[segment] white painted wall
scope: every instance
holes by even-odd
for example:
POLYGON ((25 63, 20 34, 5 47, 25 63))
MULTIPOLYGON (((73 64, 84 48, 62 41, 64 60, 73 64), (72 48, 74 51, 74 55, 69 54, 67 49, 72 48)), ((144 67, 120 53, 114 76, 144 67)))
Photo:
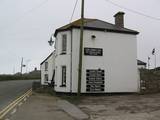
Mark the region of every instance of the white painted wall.
POLYGON ((56 69, 55 78, 55 91, 60 92, 70 92, 71 88, 70 90, 70 83, 71 75, 70 77, 71 69, 70 70, 71 64, 70 62, 71 58, 71 32, 69 31, 65 32, 61 32, 57 34, 56 43, 56 55, 55 64, 56 68, 55 71, 56 69), (63 34, 67 34, 67 50, 66 54, 62 55, 61 56, 62 44, 62 36, 63 34), (61 79, 62 80, 61 76, 62 78, 62 73, 61 68, 64 64, 65 65, 67 69, 66 70, 67 74, 66 72, 66 87, 61 87, 62 83, 61 79))
MULTIPOLYGON (((103 56, 83 56, 83 62, 82 83, 82 92, 85 93, 86 91, 86 69, 96 69, 100 68, 105 70, 105 92, 138 92, 139 90, 139 79, 137 65, 137 59, 136 61, 137 55, 137 44, 136 35, 125 34, 106 32, 99 31, 85 30, 84 33, 84 47, 98 48, 102 48, 103 50, 103 56), (93 40, 91 39, 91 35, 95 35, 97 39, 93 40)), ((72 32, 72 45, 73 43, 72 52, 72 70, 70 69, 71 67, 71 33, 70 31, 64 32, 60 32, 57 34, 57 38, 56 43, 57 44, 56 53, 57 54, 55 62, 56 66, 56 85, 55 90, 58 92, 77 92, 78 80, 78 74, 79 52, 79 46, 80 30, 78 29, 73 29, 72 32), (65 64, 67 67, 67 86, 68 87, 64 88, 59 87, 61 83, 61 71, 60 67, 65 64), (67 55, 60 55, 61 45, 61 37, 65 32, 68 36, 67 41, 67 55), (70 77, 70 75, 71 70, 72 71, 72 75, 70 77), (72 87, 70 85, 71 83, 72 87)))
POLYGON ((45 61, 48 62, 48 69, 46 72, 45 67, 45 62, 40 66, 41 70, 41 84, 44 85, 48 85, 47 81, 45 81, 45 74, 48 74, 48 80, 51 81, 52 80, 53 72, 54 68, 55 70, 55 53, 54 53, 45 61))

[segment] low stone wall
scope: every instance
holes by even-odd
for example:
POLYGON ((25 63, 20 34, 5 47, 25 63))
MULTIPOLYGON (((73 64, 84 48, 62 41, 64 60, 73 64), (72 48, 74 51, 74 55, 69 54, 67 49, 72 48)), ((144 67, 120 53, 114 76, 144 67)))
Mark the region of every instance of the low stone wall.
POLYGON ((140 89, 141 91, 139 92, 144 93, 155 93, 160 92, 160 76, 157 71, 153 70, 149 70, 141 69, 140 72, 140 80, 141 78, 140 85, 140 89))

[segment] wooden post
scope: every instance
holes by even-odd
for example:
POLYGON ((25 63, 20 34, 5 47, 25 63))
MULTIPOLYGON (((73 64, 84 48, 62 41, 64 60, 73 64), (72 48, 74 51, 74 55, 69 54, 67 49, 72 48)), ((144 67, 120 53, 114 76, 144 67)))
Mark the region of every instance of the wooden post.
POLYGON ((150 68, 150 57, 148 57, 148 71, 150 68))
POLYGON ((156 70, 156 66, 157 68, 156 61, 156 51, 155 54, 155 72, 156 70))
POLYGON ((81 21, 80 36, 80 41, 79 56, 79 61, 78 76, 78 91, 77 96, 80 96, 81 92, 81 84, 82 70, 82 64, 83 50, 83 34, 84 30, 83 32, 84 28, 84 0, 82 0, 81 13, 81 21))

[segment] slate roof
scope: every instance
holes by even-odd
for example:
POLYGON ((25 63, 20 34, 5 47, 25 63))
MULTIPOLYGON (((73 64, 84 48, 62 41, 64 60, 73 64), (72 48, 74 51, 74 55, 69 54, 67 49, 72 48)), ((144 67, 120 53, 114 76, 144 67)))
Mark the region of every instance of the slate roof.
POLYGON ((45 60, 42 60, 44 61, 39 64, 41 65, 49 59, 54 53, 53 51, 45 60))
POLYGON ((140 60, 137 60, 137 64, 140 65, 145 65, 148 64, 140 60))
MULTIPOLYGON (((84 20, 84 29, 94 30, 105 31, 111 32, 122 33, 130 34, 134 34, 135 35, 140 33, 134 30, 128 29, 123 27, 122 29, 122 27, 118 27, 114 24, 109 23, 101 20, 96 19, 92 19, 86 18, 84 20)), ((65 31, 73 28, 80 28, 81 24, 81 19, 79 19, 71 23, 57 29, 56 30, 54 35, 56 38, 57 33, 61 31, 65 31)))

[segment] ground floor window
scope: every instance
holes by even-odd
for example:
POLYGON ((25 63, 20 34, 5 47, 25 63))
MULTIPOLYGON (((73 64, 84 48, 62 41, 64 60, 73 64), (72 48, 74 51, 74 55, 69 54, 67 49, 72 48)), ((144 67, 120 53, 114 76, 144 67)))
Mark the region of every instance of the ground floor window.
POLYGON ((48 74, 46 74, 44 75, 45 81, 46 83, 48 80, 48 74))
POLYGON ((62 66, 62 80, 61 87, 66 87, 66 66, 62 66))

